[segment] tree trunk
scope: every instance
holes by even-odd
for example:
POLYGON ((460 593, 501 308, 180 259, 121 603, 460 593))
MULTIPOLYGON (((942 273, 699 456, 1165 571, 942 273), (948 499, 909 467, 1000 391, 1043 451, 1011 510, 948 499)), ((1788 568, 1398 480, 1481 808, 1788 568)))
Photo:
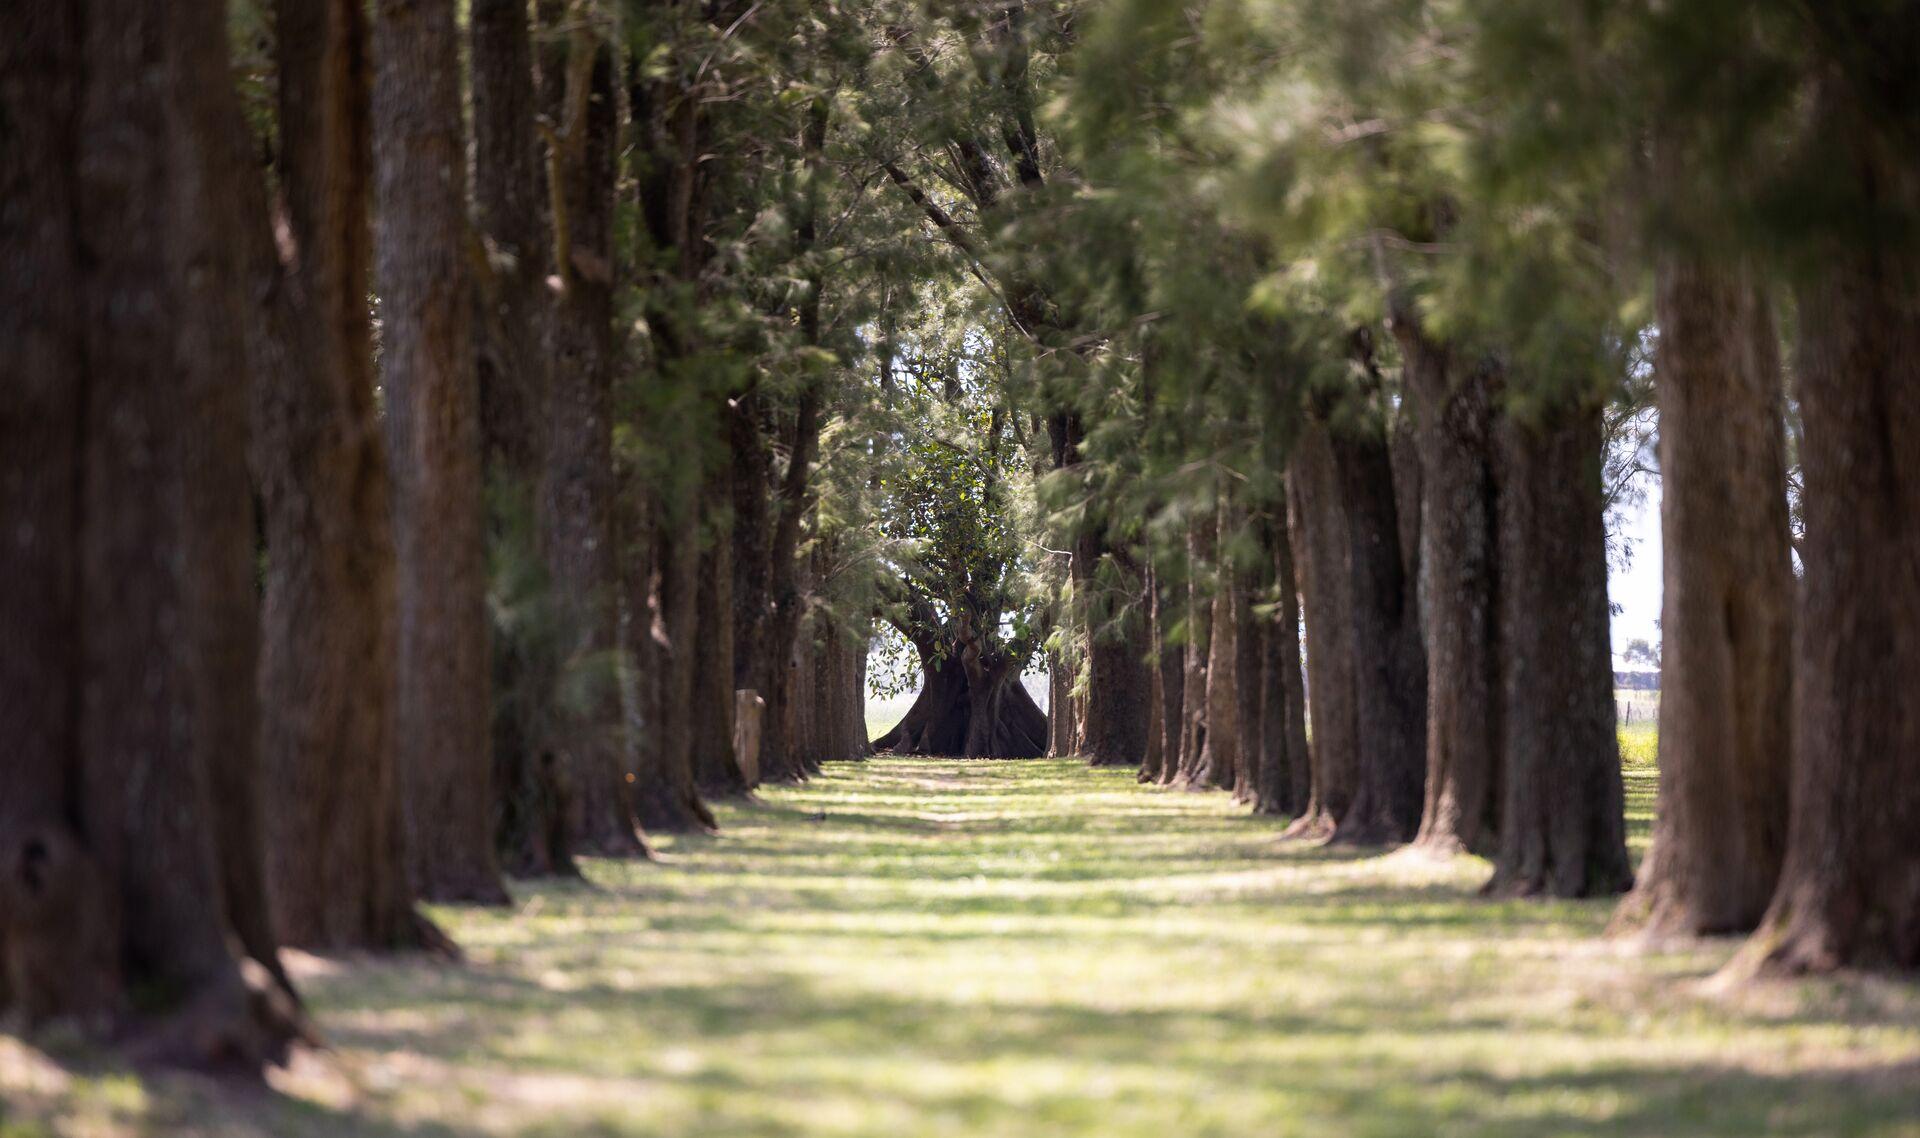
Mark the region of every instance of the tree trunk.
POLYGON ((476 361, 484 477, 493 502, 493 540, 503 582, 525 583, 509 597, 510 617, 496 626, 493 641, 495 842, 510 871, 521 876, 575 875, 566 788, 557 735, 562 662, 553 650, 556 605, 549 576, 525 574, 519 559, 535 557, 534 507, 548 430, 550 306, 546 281, 552 269, 545 164, 536 132, 538 113, 528 7, 524 0, 474 0, 471 9, 474 213, 490 269, 475 283, 476 361))
POLYGON ((1284 517, 1267 517, 1263 523, 1264 546, 1271 552, 1273 577, 1278 595, 1275 615, 1262 625, 1261 756, 1263 767, 1255 800, 1255 813, 1265 815, 1293 815, 1306 807, 1308 796, 1308 754, 1300 645, 1300 616, 1291 545, 1284 517))
POLYGON ((411 879, 420 896, 437 901, 506 904, 491 836, 491 697, 478 401, 471 325, 458 36, 452 0, 435 3, 380 0, 375 31, 376 282, 381 299, 383 392, 394 477, 394 521, 398 591, 398 697, 395 727, 411 879))
POLYGON ((1072 692, 1074 680, 1073 669, 1064 653, 1056 652, 1049 656, 1049 741, 1047 752, 1048 757, 1063 758, 1073 755, 1077 729, 1074 712, 1075 706, 1072 692))
POLYGON ((902 720, 873 743, 874 750, 899 754, 953 756, 968 758, 1037 758, 1046 754, 1047 720, 1019 680, 1017 673, 1005 659, 967 658, 974 650, 963 641, 956 643, 944 658, 935 659, 932 643, 921 647, 923 680, 920 693, 902 720))
POLYGON ((1378 427, 1357 428, 1333 437, 1332 447, 1345 507, 1349 544, 1351 654, 1358 748, 1352 803, 1336 820, 1335 840, 1368 846, 1410 841, 1419 826, 1424 784, 1425 657, 1421 644, 1415 591, 1407 578, 1393 468, 1386 436, 1378 427))
MULTIPOLYGON (((1799 290, 1797 379, 1802 422, 1803 504, 1807 527, 1796 658, 1792 792, 1787 849, 1777 892, 1746 956, 1771 972, 1825 971, 1844 966, 1920 966, 1920 760, 1920 559, 1920 454, 1912 444, 1920 421, 1920 260, 1909 251, 1876 245, 1849 228, 1799 290)), ((1920 197, 1911 151, 1881 136, 1882 122, 1842 103, 1849 78, 1824 79, 1815 110, 1820 142, 1833 150, 1824 165, 1883 216, 1914 216, 1920 197)))
POLYGON ((1416 434, 1423 474, 1422 562, 1426 576, 1422 599, 1428 661, 1425 800, 1417 845, 1439 855, 1492 852, 1498 796, 1500 662, 1497 653, 1496 506, 1491 457, 1491 405, 1484 365, 1457 369, 1449 351, 1425 337, 1410 317, 1397 314, 1393 325, 1405 363, 1403 373, 1416 410, 1416 434))
POLYGON ((1308 813, 1313 795, 1313 747, 1308 734, 1310 700, 1308 694, 1309 675, 1303 649, 1305 626, 1305 563, 1297 559, 1294 551, 1305 548, 1305 524, 1300 512, 1298 495, 1293 492, 1291 474, 1286 477, 1285 539, 1287 556, 1281 565, 1292 643, 1288 676, 1291 685, 1287 697, 1289 722, 1288 735, 1289 779, 1292 802, 1289 812, 1299 815, 1308 813))
POLYGON ((1270 590, 1271 560, 1259 554, 1262 518, 1256 513, 1242 520, 1253 532, 1257 560, 1251 567, 1233 565, 1235 583, 1236 704, 1238 711, 1239 737, 1237 744, 1239 759, 1232 788, 1236 801, 1252 804, 1261 796, 1263 777, 1276 768, 1266 760, 1267 735, 1264 711, 1268 630, 1274 619, 1255 611, 1270 590))
POLYGON ((1173 582, 1156 580, 1153 617, 1155 631, 1154 640, 1157 656, 1155 664, 1159 711, 1161 766, 1153 774, 1152 781, 1161 784, 1172 782, 1180 768, 1185 688, 1185 651, 1183 646, 1170 642, 1176 599, 1185 590, 1173 582))
POLYGON ((551 270, 546 201, 547 187, 536 130, 538 114, 528 11, 525 0, 471 0, 471 55, 473 122, 474 213, 491 272, 476 290, 480 318, 476 328, 480 431, 490 477, 530 483, 539 467, 544 437, 548 381, 543 347, 548 309, 545 280, 551 270))
POLYGON ((1205 673, 1205 731, 1193 785, 1232 790, 1241 761, 1241 722, 1239 696, 1239 636, 1244 630, 1240 619, 1243 602, 1227 550, 1233 522, 1230 508, 1223 502, 1217 512, 1216 556, 1211 571, 1214 582, 1205 673))
POLYGON ((244 492, 246 321, 253 316, 248 239, 219 210, 225 204, 264 224, 263 193, 245 164, 219 6, 109 4, 37 12, 0 43, 0 120, 10 124, 0 174, 9 223, 0 229, 0 387, 10 398, 0 422, 0 524, 4 529, 0 717, 9 730, 0 775, 0 1011, 18 1011, 30 1025, 57 1015, 98 1023, 140 994, 149 1023, 132 1041, 144 1058, 248 1070, 279 1056, 300 1025, 285 991, 250 992, 229 940, 274 967, 262 930, 253 821, 254 710, 245 667, 254 649, 250 582, 222 600, 210 590, 244 560, 251 519, 244 492), (254 858, 252 871, 224 863, 254 858))
POLYGON ((1180 745, 1180 761, 1170 783, 1185 787, 1204 786, 1209 704, 1208 699, 1208 668, 1214 603, 1207 586, 1209 568, 1214 558, 1216 518, 1211 514, 1189 521, 1187 537, 1188 581, 1187 593, 1188 633, 1182 679, 1183 716, 1180 745))
POLYGON ((767 723, 759 765, 763 781, 794 782, 819 768, 794 752, 786 728, 793 673, 791 664, 805 606, 799 579, 799 544, 813 457, 820 429, 819 394, 811 385, 800 396, 787 446, 788 459, 775 503, 776 513, 770 547, 769 610, 765 640, 754 649, 767 656, 765 689, 767 723))
MULTIPOLYGON (((768 444, 762 433, 763 397, 757 387, 728 400, 724 412, 728 436, 730 468, 732 566, 733 690, 752 690, 764 696, 771 685, 774 659, 767 651, 771 608, 771 471, 768 444)), ((778 768, 779 781, 792 781, 783 759, 778 768)))
POLYGON ((1786 846, 1790 762, 1792 575, 1785 483, 1781 372, 1766 294, 1746 274, 1672 257, 1659 268, 1656 296, 1664 592, 1661 625, 1664 637, 1658 735, 1660 791, 1653 843, 1632 894, 1617 913, 1616 924, 1638 926, 1649 935, 1708 935, 1747 931, 1759 923, 1774 892, 1786 846))
POLYGON ((616 143, 611 51, 588 31, 566 36, 556 32, 541 66, 548 89, 548 115, 561 125, 552 143, 553 203, 558 287, 549 350, 553 371, 543 475, 543 541, 553 588, 565 604, 574 646, 567 685, 575 694, 561 730, 572 804, 570 820, 579 849, 609 856, 644 856, 647 850, 637 831, 627 776, 631 773, 614 658, 618 646, 617 563, 613 526, 612 402, 612 214, 616 143))
POLYGON ((733 750, 734 712, 734 679, 731 589, 734 580, 731 566, 733 543, 722 533, 702 555, 697 586, 698 630, 693 642, 690 760, 696 786, 701 794, 711 798, 736 797, 747 793, 748 788, 733 750))
POLYGON ((1138 778, 1142 784, 1154 784, 1160 782, 1165 766, 1166 757, 1164 720, 1166 696, 1161 668, 1163 636, 1161 621, 1162 597, 1161 573, 1157 567, 1150 567, 1147 575, 1146 592, 1148 603, 1148 637, 1151 649, 1151 659, 1149 667, 1149 691, 1150 713, 1147 747, 1138 778))
POLYGON ((644 634, 655 641, 655 673, 641 678, 657 691, 658 718, 648 729, 654 737, 642 751, 633 794, 641 824, 650 832, 686 833, 711 831, 716 822, 696 790, 692 766, 696 659, 698 654, 700 554, 696 526, 664 514, 658 518, 654 548, 659 567, 657 624, 644 634))
POLYGON ((1353 802, 1358 764, 1358 711, 1355 701, 1350 556, 1347 521, 1330 439, 1324 423, 1310 419, 1302 428, 1289 463, 1288 479, 1304 555, 1305 639, 1312 737, 1310 798, 1305 811, 1287 830, 1288 837, 1321 838, 1330 836, 1353 802))
POLYGON ((1632 882, 1624 841, 1623 793, 1613 703, 1603 515, 1600 487, 1601 438, 1597 412, 1565 409, 1537 424, 1523 425, 1503 416, 1496 427, 1498 449, 1501 652, 1506 671, 1504 695, 1504 792, 1499 850, 1487 892, 1496 895, 1600 896, 1624 891, 1632 882))
POLYGON ((368 105, 365 8, 348 0, 284 0, 279 5, 281 176, 287 231, 295 250, 288 276, 287 369, 268 375, 256 404, 256 470, 264 506, 267 554, 261 671, 268 881, 281 941, 321 950, 410 947, 434 942, 438 935, 415 914, 406 873, 395 739, 395 584, 388 473, 377 422, 366 288, 370 280, 368 105))
POLYGON ((1077 571, 1085 563, 1087 570, 1076 583, 1088 637, 1089 680, 1086 704, 1086 758, 1094 766, 1137 766, 1145 754, 1149 707, 1149 682, 1146 613, 1139 566, 1124 548, 1112 548, 1097 534, 1078 541, 1073 563, 1077 571))

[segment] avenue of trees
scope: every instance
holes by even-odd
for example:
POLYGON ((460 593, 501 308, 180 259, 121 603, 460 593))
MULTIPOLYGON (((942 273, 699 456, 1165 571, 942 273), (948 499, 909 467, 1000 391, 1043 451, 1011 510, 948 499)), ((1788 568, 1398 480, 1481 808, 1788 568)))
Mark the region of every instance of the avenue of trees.
POLYGON ((1487 856, 1494 896, 1622 897, 1615 926, 1649 935, 1749 934, 1742 974, 1920 965, 1920 160, 1920 10, 1870 1, 1591 5, 1559 0, 95 0, 22 6, 0 46, 0 1009, 28 1023, 74 1017, 162 1060, 253 1069, 310 1032, 278 949, 458 952, 419 903, 505 904, 507 876, 577 875, 577 856, 647 858, 649 834, 712 831, 710 803, 880 751, 990 758, 1079 755, 1172 788, 1225 790, 1303 839, 1487 856), (1627 854, 1609 639, 1609 517, 1632 470, 1656 463, 1664 484, 1659 814, 1637 881, 1627 854), (920 693, 900 723, 868 740, 868 689, 920 693), (1044 666, 1050 713, 1019 682, 1044 666))

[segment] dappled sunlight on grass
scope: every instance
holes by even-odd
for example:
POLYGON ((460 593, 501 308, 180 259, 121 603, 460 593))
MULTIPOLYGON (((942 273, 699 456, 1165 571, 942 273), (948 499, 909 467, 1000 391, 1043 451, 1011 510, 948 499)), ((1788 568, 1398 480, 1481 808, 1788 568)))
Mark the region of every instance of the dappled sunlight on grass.
MULTIPOLYGON (((1903 982, 1855 980, 1715 994, 1702 983, 1732 949, 1717 943, 1656 952, 1601 939, 1610 902, 1481 901, 1485 862, 1281 843, 1281 820, 1251 818, 1223 796, 1140 788, 1127 771, 1092 771, 1077 763, 878 759, 721 809, 722 835, 662 841, 657 863, 587 862, 588 884, 517 883, 510 911, 435 910, 467 949, 470 963, 296 961, 296 970, 337 1052, 281 1080, 286 1094, 230 1103, 161 1079, 144 1102, 88 1106, 100 1132, 533 1134, 538 1135, 1433 1135, 1920 1134, 1920 994, 1903 982)), ((1651 811, 1652 767, 1628 766, 1629 811, 1640 843, 1651 811)), ((72 1085, 38 1092, 42 1104, 93 1102, 72 1085)))

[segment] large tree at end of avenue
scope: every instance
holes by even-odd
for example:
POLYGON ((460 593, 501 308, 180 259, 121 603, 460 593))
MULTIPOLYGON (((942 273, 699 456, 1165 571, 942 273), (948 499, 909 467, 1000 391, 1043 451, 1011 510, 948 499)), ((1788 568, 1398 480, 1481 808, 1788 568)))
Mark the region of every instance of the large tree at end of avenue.
POLYGON ((882 616, 901 636, 890 661, 894 686, 905 689, 918 673, 919 697, 899 723, 873 742, 875 751, 988 758, 1042 757, 1048 750, 1048 720, 1019 679, 1040 646, 1040 632, 1024 587, 1034 568, 1032 547, 1023 540, 1011 504, 1023 462, 1012 417, 977 403, 976 392, 960 384, 906 395, 917 403, 902 420, 892 467, 883 477, 882 525, 891 541, 895 574, 887 584, 882 616))

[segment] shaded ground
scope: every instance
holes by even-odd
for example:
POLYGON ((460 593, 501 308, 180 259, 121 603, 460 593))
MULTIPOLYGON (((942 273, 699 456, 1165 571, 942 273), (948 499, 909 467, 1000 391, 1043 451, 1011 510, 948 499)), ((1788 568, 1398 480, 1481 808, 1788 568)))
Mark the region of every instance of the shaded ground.
MULTIPOLYGON (((469 967, 299 960, 304 986, 339 1050, 275 1078, 283 1094, 243 1094, 177 1075, 145 1083, 114 1070, 73 1076, 0 1036, 0 1134, 466 1135, 1139 1136, 1714 1135, 1920 1135, 1920 988, 1871 978, 1715 995, 1701 982, 1731 949, 1721 944, 1653 955, 1599 940, 1606 903, 1484 903, 1472 897, 1485 867, 1281 846, 1278 821, 1251 819, 1220 796, 1145 790, 1126 774, 1073 763, 875 760, 722 812, 725 838, 676 842, 657 865, 588 862, 593 888, 518 885, 512 912, 438 911, 472 955, 469 967)), ((1630 767, 1634 833, 1645 837, 1652 770, 1630 767)))

